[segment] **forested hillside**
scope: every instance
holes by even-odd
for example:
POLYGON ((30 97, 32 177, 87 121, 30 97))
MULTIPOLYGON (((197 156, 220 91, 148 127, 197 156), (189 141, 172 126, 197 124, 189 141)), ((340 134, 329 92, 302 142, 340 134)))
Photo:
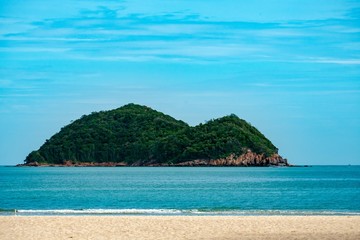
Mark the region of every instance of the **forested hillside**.
POLYGON ((84 116, 63 128, 43 144, 40 149, 32 152, 26 158, 25 163, 30 164, 34 162, 48 164, 64 164, 67 160, 75 163, 96 162, 111 162, 115 163, 120 162, 130 165, 173 164, 199 159, 207 160, 225 158, 231 155, 239 156, 250 151, 257 154, 261 154, 264 158, 277 154, 277 148, 262 134, 254 127, 234 114, 217 119, 192 127, 181 121, 147 107, 134 104, 129 104, 114 110, 99 112, 84 116))

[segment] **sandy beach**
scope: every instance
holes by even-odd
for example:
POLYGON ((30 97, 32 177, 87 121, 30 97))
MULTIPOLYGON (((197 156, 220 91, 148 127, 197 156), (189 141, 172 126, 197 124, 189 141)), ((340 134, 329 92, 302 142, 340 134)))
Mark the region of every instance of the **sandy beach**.
POLYGON ((0 239, 118 239, 265 239, 269 240, 275 239, 360 239, 360 217, 356 216, 239 216, 126 216, 1 216, 0 221, 0 239))

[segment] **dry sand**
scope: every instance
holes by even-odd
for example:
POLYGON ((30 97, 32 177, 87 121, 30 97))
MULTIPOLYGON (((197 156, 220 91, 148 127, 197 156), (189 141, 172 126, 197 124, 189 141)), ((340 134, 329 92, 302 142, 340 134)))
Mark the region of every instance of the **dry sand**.
POLYGON ((4 240, 17 239, 119 239, 235 239, 332 239, 340 240, 353 239, 360 240, 360 216, 251 216, 247 217, 225 216, 114 216, 10 216, 1 216, 0 221, 0 239, 4 240))

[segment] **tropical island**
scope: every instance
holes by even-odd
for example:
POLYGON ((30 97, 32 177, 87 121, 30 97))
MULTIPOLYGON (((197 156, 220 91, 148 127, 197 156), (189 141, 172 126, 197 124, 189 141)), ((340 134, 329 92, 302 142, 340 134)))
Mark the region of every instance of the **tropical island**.
POLYGON ((86 115, 64 127, 43 144, 38 150, 31 152, 20 166, 288 166, 287 160, 278 155, 278 149, 263 134, 250 124, 233 114, 206 122, 193 127, 182 121, 148 107, 135 104, 129 104, 113 110, 96 112, 86 115))

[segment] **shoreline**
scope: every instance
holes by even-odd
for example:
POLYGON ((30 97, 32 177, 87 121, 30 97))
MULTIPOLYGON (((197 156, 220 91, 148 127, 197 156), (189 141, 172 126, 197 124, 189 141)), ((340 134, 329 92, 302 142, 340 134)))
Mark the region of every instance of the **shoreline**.
POLYGON ((0 216, 0 239, 122 239, 241 239, 350 239, 360 239, 360 216, 0 216))
POLYGON ((86 161, 79 161, 72 159, 64 159, 56 163, 51 163, 54 161, 46 161, 45 158, 41 162, 35 161, 31 161, 27 158, 24 164, 18 164, 18 166, 40 166, 44 165, 49 166, 73 166, 86 167, 91 166, 112 167, 135 166, 147 166, 154 167, 169 166, 180 167, 203 166, 239 166, 243 167, 254 166, 266 167, 271 166, 287 166, 292 165, 288 163, 286 158, 281 157, 278 153, 274 153, 268 156, 264 153, 257 153, 253 152, 249 149, 244 153, 238 155, 234 153, 229 154, 227 157, 198 159, 187 160, 183 160, 179 159, 174 162, 162 162, 158 160, 154 159, 140 160, 138 159, 134 161, 92 161, 94 160, 86 161))
POLYGON ((143 167, 160 168, 174 167, 179 168, 204 168, 208 167, 212 168, 221 167, 227 168, 226 167, 250 168, 252 167, 257 168, 269 168, 273 167, 278 168, 282 168, 303 167, 311 167, 313 166, 305 165, 290 165, 286 166, 278 165, 266 165, 260 166, 256 165, 250 166, 246 166, 226 165, 222 166, 206 165, 195 165, 191 166, 173 165, 143 165, 139 166, 125 165, 101 165, 103 164, 95 165, 97 164, 91 165, 82 165, 78 164, 70 165, 48 164, 41 165, 35 166, 31 166, 22 164, 18 164, 14 166, 6 166, 9 167, 19 167, 40 168, 44 167, 63 168, 89 168, 94 167, 115 168, 139 168, 143 167))
POLYGON ((222 210, 218 209, 192 209, 148 208, 149 209, 141 208, 123 208, 103 209, 99 208, 77 209, 0 209, 0 216, 25 216, 33 217, 31 216, 45 217, 49 216, 53 217, 72 216, 100 216, 98 217, 107 216, 125 217, 140 216, 148 217, 146 216, 170 217, 174 216, 195 217, 199 216, 206 217, 252 217, 263 217, 272 216, 276 217, 306 216, 356 216, 360 217, 360 211, 352 210, 353 211, 347 210, 348 211, 340 210, 294 210, 289 209, 265 210, 261 209, 255 210, 225 209, 222 210))

